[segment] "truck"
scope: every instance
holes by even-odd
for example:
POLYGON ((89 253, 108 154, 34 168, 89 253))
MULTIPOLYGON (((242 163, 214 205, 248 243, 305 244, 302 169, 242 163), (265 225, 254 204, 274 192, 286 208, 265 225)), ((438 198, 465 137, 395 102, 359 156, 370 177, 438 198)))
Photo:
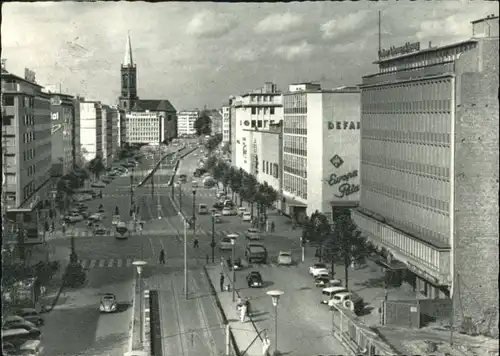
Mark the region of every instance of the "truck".
POLYGON ((249 264, 250 263, 255 262, 265 264, 267 263, 268 254, 267 250, 263 244, 257 243, 249 243, 246 248, 245 252, 245 256, 249 264))

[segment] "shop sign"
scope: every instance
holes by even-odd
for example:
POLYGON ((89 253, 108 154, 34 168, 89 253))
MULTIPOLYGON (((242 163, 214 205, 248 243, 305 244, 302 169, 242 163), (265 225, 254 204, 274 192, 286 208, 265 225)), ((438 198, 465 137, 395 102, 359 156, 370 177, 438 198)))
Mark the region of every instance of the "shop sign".
MULTIPOLYGON (((335 174, 337 173, 331 173, 327 181, 328 185, 331 187, 337 186, 338 194, 333 195, 338 198, 343 198, 350 195, 354 194, 360 190, 359 184, 355 184, 351 183, 351 180, 358 177, 358 170, 353 170, 353 171, 340 175, 335 174)), ((344 162, 340 156, 334 155, 330 161, 335 168, 339 168, 344 162)))
POLYGON ((408 42, 404 45, 398 47, 392 46, 389 48, 380 50, 378 54, 379 54, 379 58, 384 58, 401 54, 405 54, 417 51, 421 50, 420 49, 420 42, 414 42, 412 43, 408 42))
POLYGON ((360 128, 360 122, 358 121, 338 121, 332 122, 334 121, 329 121, 328 124, 328 129, 331 130, 347 130, 345 129, 354 130, 359 130, 360 128))

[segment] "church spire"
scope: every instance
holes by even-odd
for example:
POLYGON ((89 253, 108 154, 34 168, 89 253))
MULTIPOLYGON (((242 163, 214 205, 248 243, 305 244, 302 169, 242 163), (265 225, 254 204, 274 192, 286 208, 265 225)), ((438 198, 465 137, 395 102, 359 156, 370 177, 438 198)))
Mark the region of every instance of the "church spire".
POLYGON ((130 32, 129 31, 127 38, 125 53, 124 59, 123 66, 128 66, 132 67, 134 66, 132 53, 132 49, 130 36, 130 32))

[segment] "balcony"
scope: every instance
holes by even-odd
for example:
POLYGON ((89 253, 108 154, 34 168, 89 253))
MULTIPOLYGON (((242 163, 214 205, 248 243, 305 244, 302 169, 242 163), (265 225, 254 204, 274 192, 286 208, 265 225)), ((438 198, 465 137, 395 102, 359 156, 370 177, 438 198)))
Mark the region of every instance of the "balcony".
POLYGON ((352 211, 352 217, 359 229, 366 238, 375 245, 379 247, 384 247, 392 253, 396 259, 404 263, 409 270, 436 285, 449 285, 451 281, 450 270, 450 247, 439 246, 424 242, 412 236, 394 228, 389 225, 369 216, 358 210, 352 211))
POLYGON ((16 83, 10 83, 2 82, 2 91, 3 93, 14 92, 21 92, 21 89, 20 84, 16 83))

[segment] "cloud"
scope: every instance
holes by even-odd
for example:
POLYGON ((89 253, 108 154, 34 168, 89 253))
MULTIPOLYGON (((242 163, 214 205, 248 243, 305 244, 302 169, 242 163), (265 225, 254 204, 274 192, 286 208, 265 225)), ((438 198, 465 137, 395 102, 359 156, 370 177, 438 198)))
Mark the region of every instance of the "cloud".
POLYGON ((237 62, 253 61, 256 60, 259 55, 259 51, 255 49, 248 47, 244 47, 242 48, 237 49, 231 54, 232 58, 237 62))
POLYGON ((287 31, 295 27, 299 26, 302 22, 302 17, 298 15, 287 12, 283 14, 274 14, 267 17, 262 20, 253 28, 256 33, 279 33, 287 31))
POLYGON ((350 32, 362 28, 369 13, 368 11, 359 11, 357 12, 348 14, 348 15, 338 19, 333 19, 321 25, 320 29, 323 34, 323 39, 330 39, 338 36, 347 32, 350 32))
POLYGON ((430 38, 443 37, 453 37, 462 38, 470 37, 471 32, 469 26, 464 26, 464 23, 467 23, 467 17, 465 16, 452 15, 445 18, 440 19, 428 20, 421 21, 416 36, 420 40, 425 40, 430 38))
POLYGON ((306 57, 310 56, 313 51, 313 46, 309 44, 305 39, 301 43, 293 45, 286 45, 280 46, 275 49, 274 53, 288 60, 294 60, 302 57, 306 57))
POLYGON ((205 10, 194 15, 194 16, 189 22, 187 26, 187 33, 196 37, 219 37, 228 33, 233 28, 234 22, 231 18, 225 15, 215 13, 211 11, 205 10))

